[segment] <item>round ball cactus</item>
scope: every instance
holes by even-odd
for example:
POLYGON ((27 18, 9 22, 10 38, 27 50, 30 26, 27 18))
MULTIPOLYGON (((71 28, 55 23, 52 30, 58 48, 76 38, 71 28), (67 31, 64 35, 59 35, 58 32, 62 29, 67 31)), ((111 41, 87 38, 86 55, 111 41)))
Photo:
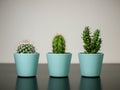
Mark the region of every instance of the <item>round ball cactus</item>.
POLYGON ((85 53, 96 53, 100 50, 102 41, 100 37, 99 38, 100 34, 100 30, 96 29, 91 37, 90 33, 91 35, 89 27, 87 25, 84 30, 82 35, 84 35, 82 37, 84 44, 83 46, 85 50, 85 53))
POLYGON ((35 53, 35 47, 31 44, 29 42, 25 43, 27 42, 22 42, 17 48, 17 53, 35 53))
POLYGON ((53 53, 65 53, 65 49, 66 45, 65 44, 65 40, 63 36, 61 35, 57 35, 53 38, 52 45, 53 49, 53 53))

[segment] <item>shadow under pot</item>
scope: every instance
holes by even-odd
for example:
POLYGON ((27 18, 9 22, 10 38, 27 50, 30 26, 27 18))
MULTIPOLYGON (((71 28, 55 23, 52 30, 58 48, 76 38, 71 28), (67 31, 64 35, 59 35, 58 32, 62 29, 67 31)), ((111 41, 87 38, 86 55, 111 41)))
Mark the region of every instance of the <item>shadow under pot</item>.
POLYGON ((68 77, 64 78, 56 78, 50 77, 49 80, 48 86, 48 90, 70 90, 69 79, 68 77))
POLYGON ((36 77, 28 78, 24 78, 18 77, 16 83, 16 90, 38 90, 37 80, 36 77))
POLYGON ((80 90, 102 90, 101 87, 101 79, 99 78, 90 78, 82 77, 80 81, 80 90))
POLYGON ((68 77, 69 73, 71 60, 72 54, 71 53, 57 54, 51 53, 47 53, 47 59, 48 65, 49 75, 52 77, 68 77))
POLYGON ((39 57, 39 53, 26 54, 22 54, 16 53, 14 54, 14 58, 16 66, 16 70, 17 76, 22 77, 32 77, 36 76, 38 65, 39 57))

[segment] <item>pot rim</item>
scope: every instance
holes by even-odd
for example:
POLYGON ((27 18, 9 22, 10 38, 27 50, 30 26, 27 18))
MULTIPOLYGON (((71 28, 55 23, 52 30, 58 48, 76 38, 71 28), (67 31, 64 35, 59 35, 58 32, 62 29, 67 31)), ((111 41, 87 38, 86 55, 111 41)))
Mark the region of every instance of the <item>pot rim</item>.
POLYGON ((18 52, 14 53, 14 55, 30 55, 41 54, 37 52, 33 53, 16 53, 18 52))
POLYGON ((77 53, 79 54, 83 55, 81 54, 86 55, 98 55, 103 54, 103 55, 105 54, 101 52, 95 53, 88 53, 81 52, 77 53))
POLYGON ((51 54, 56 55, 64 55, 73 54, 71 52, 59 53, 48 52, 47 54, 49 54, 53 55, 51 54))

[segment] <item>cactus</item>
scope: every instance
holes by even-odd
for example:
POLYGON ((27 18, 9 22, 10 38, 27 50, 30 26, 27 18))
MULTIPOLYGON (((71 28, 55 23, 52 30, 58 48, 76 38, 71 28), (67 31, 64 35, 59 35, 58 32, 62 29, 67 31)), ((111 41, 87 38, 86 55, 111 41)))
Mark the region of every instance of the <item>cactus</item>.
POLYGON ((65 44, 65 40, 63 36, 61 35, 57 35, 53 38, 52 45, 53 49, 53 53, 65 53, 65 49, 66 45, 65 44))
POLYGON ((35 47, 31 44, 28 42, 26 43, 22 42, 17 48, 17 53, 35 53, 35 47))
POLYGON ((90 33, 91 35, 89 27, 87 25, 83 31, 82 37, 84 44, 83 46, 85 50, 84 52, 87 53, 96 53, 100 50, 102 41, 100 37, 99 38, 100 34, 100 30, 98 29, 95 30, 92 36, 91 37, 90 33))

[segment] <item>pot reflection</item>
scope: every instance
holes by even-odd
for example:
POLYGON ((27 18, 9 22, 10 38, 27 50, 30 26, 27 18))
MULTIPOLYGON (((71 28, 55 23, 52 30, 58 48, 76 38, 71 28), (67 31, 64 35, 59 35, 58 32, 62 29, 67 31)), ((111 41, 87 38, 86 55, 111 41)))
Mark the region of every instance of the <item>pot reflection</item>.
POLYGON ((80 84, 80 90, 102 90, 101 87, 101 82, 100 78, 93 78, 81 77, 80 84))
POLYGON ((48 86, 48 90, 70 90, 69 79, 70 78, 56 78, 50 77, 49 80, 48 86))
POLYGON ((16 90, 38 90, 37 80, 36 77, 30 78, 24 78, 18 77, 16 83, 16 90))

